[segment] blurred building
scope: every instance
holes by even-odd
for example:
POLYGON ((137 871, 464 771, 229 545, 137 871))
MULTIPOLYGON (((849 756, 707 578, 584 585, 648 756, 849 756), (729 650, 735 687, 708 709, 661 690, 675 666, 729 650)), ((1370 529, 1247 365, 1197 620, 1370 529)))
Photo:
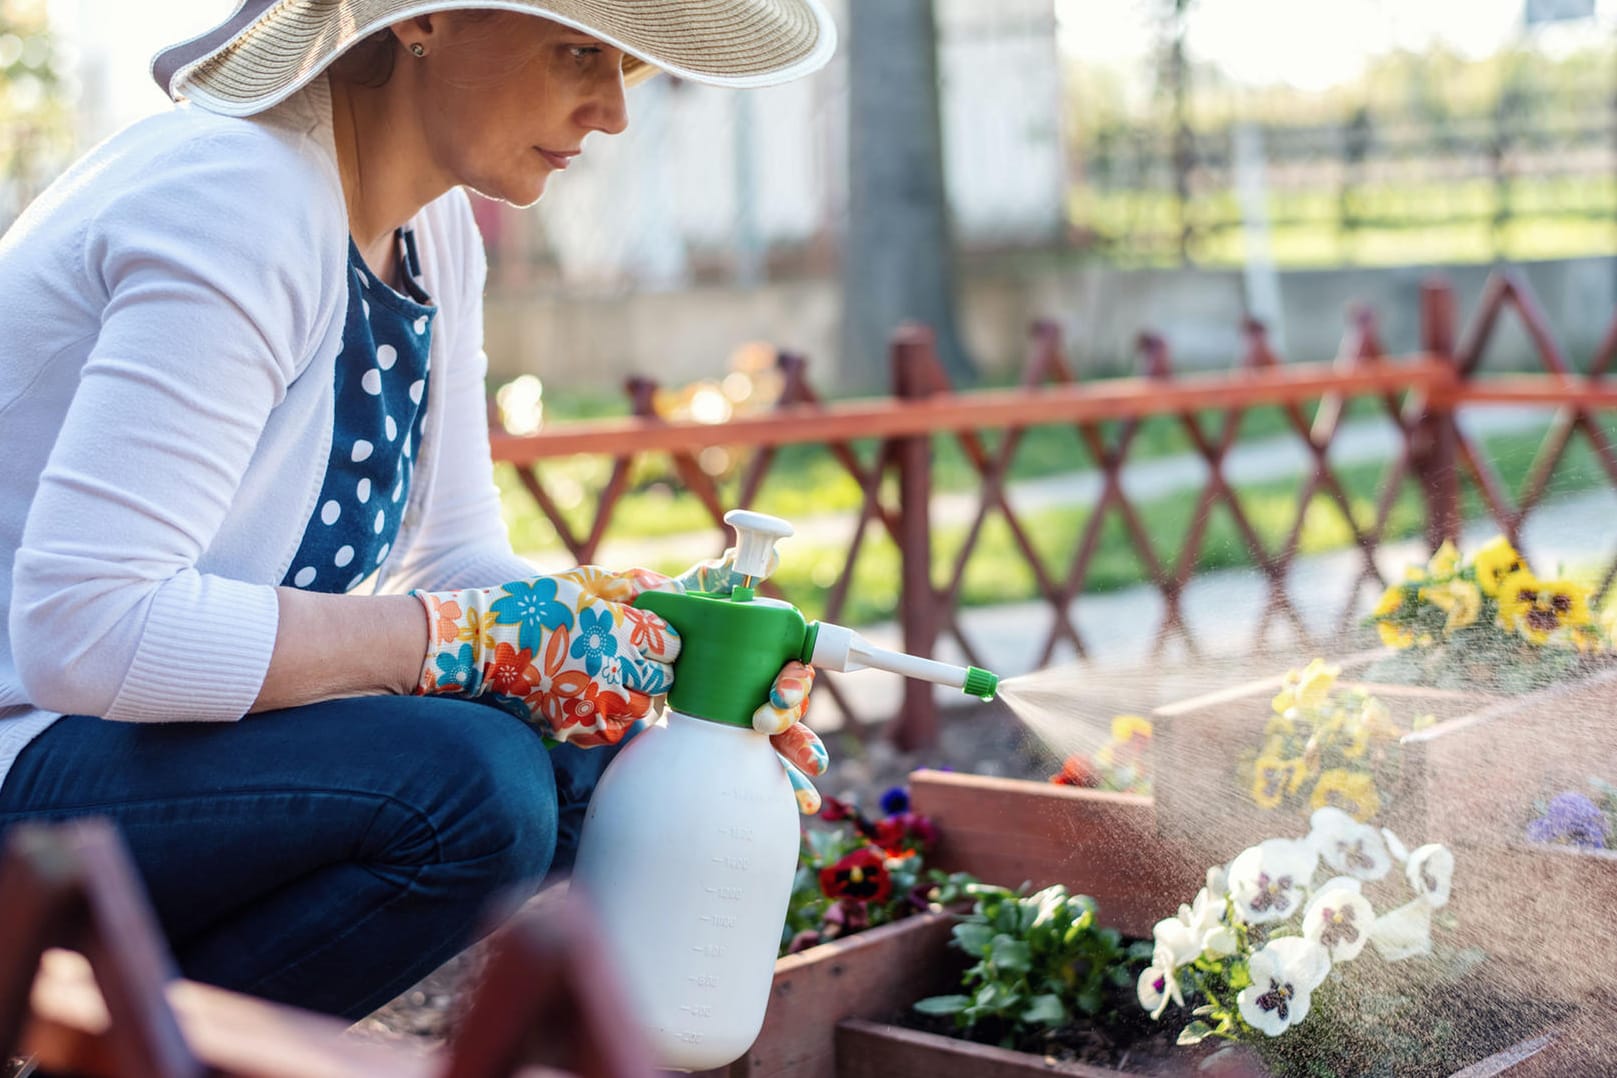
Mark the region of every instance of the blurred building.
MULTIPOLYGON (((838 59, 823 75, 781 87, 742 93, 659 78, 632 92, 630 130, 619 138, 589 140, 585 153, 547 195, 535 215, 487 204, 479 210, 495 264, 495 284, 523 288, 536 273, 582 289, 668 289, 704 281, 754 283, 768 276, 831 271, 846 198, 847 111, 845 63, 838 59)), ((1053 0, 937 0, 946 168, 957 237, 967 249, 1046 245, 1063 235, 1066 168, 1061 134, 1062 86, 1053 0)), ((849 0, 832 0, 833 9, 844 23, 849 0)))

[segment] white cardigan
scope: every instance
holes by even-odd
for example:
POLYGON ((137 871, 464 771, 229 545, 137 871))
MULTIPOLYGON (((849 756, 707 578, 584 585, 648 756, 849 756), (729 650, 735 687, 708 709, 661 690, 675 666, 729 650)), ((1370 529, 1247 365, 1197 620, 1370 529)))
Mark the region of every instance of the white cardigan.
MULTIPOLYGON (((320 78, 289 101, 258 118, 227 118, 185 105, 132 126, 91 151, 37 200, 0 241, 0 557, 0 782, 27 742, 65 712, 138 722, 235 721, 247 712, 262 685, 278 630, 276 595, 321 490, 332 435, 334 372, 347 304, 348 222, 333 144, 329 87, 320 78)), ((493 585, 533 572, 510 549, 489 462, 482 344, 483 252, 467 197, 457 189, 426 207, 414 220, 426 286, 440 308, 431 345, 425 430, 399 536, 375 584, 378 592, 493 585)))

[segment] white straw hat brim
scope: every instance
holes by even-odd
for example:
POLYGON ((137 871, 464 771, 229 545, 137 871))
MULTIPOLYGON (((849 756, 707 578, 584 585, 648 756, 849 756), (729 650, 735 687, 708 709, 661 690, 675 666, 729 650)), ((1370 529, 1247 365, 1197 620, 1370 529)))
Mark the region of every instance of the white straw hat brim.
POLYGON ((735 88, 773 85, 801 77, 824 67, 836 49, 836 27, 820 0, 243 0, 236 13, 221 26, 162 52, 153 60, 153 75, 174 100, 188 99, 211 111, 244 116, 272 107, 311 81, 350 46, 389 25, 420 15, 455 9, 497 9, 538 16, 571 26, 621 50, 639 64, 625 65, 631 83, 662 71, 691 81, 735 88))

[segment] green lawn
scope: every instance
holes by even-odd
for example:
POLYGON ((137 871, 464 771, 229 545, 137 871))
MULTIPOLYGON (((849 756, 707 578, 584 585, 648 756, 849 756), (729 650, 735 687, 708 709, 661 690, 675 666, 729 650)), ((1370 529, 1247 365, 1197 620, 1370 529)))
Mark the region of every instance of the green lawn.
MULTIPOLYGON (((985 526, 966 570, 959 602, 967 607, 1036 598, 1038 583, 1003 520, 995 514, 985 526)), ((857 626, 892 617, 898 604, 898 550, 886 537, 872 529, 860 557, 843 622, 857 626)), ((794 543, 774 581, 811 617, 821 616, 827 591, 841 572, 845 549, 794 543)), ((1051 576, 1064 579, 1090 513, 1089 508, 1071 507, 1031 514, 1023 523, 1051 576)), ((1237 492, 1246 516, 1269 550, 1278 549, 1295 520, 1299 481, 1282 480, 1247 486, 1237 492)), ((1148 578, 1115 511, 1109 511, 1085 586, 1087 592, 1109 591, 1145 582, 1148 578)), ((1138 508, 1160 559, 1177 564, 1179 545, 1189 529, 1197 502, 1193 492, 1142 503, 1138 508)), ((1228 511, 1221 504, 1213 510, 1195 570, 1199 572, 1250 565, 1253 561, 1228 511)), ((1351 531, 1334 502, 1321 493, 1307 506, 1300 543, 1303 553, 1316 553, 1349 546, 1351 531)), ((1537 434, 1504 434, 1484 440, 1484 451, 1512 491, 1518 488, 1541 440, 1537 434)), ((1599 487, 1608 480, 1592 452, 1580 438, 1555 473, 1551 496, 1599 487)), ((1382 463, 1344 466, 1336 471, 1362 525, 1370 521, 1384 470, 1382 463)), ((1386 537, 1403 538, 1418 534, 1425 520, 1418 491, 1407 480, 1394 507, 1386 537)), ((943 584, 967 535, 964 525, 934 528, 934 565, 939 585, 943 584)), ((795 503, 799 514, 830 509, 823 492, 784 494, 763 501, 759 507, 793 517, 787 506, 795 503)), ((684 527, 672 527, 674 517, 687 513, 680 498, 665 497, 667 531, 639 531, 640 535, 667 534, 707 525, 699 514, 682 517, 684 527)), ((1481 502, 1467 484, 1463 491, 1467 518, 1481 516, 1481 502)), ((523 496, 506 506, 522 520, 534 514, 523 496)), ((686 566, 667 562, 649 567, 673 573, 686 566)), ((648 503, 641 501, 636 519, 652 511, 648 503)))
MULTIPOLYGON (((1275 191, 1268 197, 1270 256, 1279 266, 1396 265, 1534 260, 1611 254, 1617 247, 1617 177, 1525 176, 1511 180, 1502 191, 1488 177, 1449 182, 1368 184, 1352 188, 1345 205, 1350 223, 1344 228, 1343 202, 1335 190, 1275 191), (1503 209, 1507 218, 1496 243, 1492 221, 1503 209)), ((1070 197, 1071 220, 1105 238, 1111 259, 1149 264, 1177 260, 1178 210, 1172 192, 1148 189, 1115 190, 1077 189, 1070 197)), ((1247 257, 1238 198, 1233 190, 1198 194, 1191 205, 1194 262, 1201 265, 1241 265, 1247 257)))

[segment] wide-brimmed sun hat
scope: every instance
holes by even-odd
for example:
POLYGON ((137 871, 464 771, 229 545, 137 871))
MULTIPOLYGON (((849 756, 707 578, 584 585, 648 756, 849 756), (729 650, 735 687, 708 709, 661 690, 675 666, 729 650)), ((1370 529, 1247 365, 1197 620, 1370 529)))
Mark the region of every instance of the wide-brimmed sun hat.
POLYGON ((213 29, 162 51, 152 61, 152 75, 174 100, 188 99, 211 111, 244 116, 272 107, 312 80, 351 45, 390 25, 415 16, 453 9, 505 10, 543 17, 573 27, 624 51, 626 79, 635 83, 662 71, 693 81, 729 87, 756 87, 789 81, 822 68, 836 48, 836 28, 820 0, 241 0, 235 13, 213 29))

